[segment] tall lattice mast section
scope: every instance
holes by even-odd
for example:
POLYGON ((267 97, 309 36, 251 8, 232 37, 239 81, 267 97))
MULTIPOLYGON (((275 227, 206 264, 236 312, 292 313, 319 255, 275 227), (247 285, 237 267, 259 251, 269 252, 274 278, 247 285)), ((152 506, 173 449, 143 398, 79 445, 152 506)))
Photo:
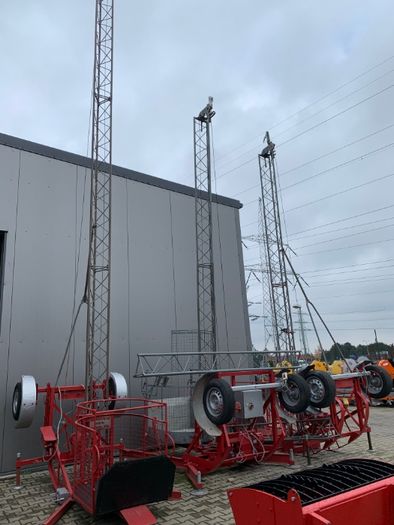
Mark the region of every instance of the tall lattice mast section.
POLYGON ((111 186, 112 164, 112 107, 113 63, 113 0, 96 0, 94 75, 92 124, 92 150, 90 221, 89 254, 87 281, 85 297, 87 303, 86 368, 85 384, 87 388, 87 397, 90 399, 94 397, 93 385, 107 381, 109 366, 110 299, 111 223, 111 186))
POLYGON ((264 327, 264 350, 267 350, 272 337, 272 323, 271 314, 272 316, 271 305, 272 301, 271 294, 271 289, 268 270, 267 252, 265 248, 265 242, 264 215, 262 198, 259 196, 258 207, 258 235, 259 253, 261 273, 262 297, 262 303, 264 327))
POLYGON ((213 109, 213 98, 209 97, 208 105, 194 119, 194 161, 195 183, 195 214, 196 236, 197 276, 197 301, 198 323, 198 352, 203 353, 216 351, 216 319, 213 252, 212 233, 212 190, 211 185, 210 130, 211 120, 215 113, 213 109))
POLYGON ((278 359, 293 359, 295 352, 295 344, 287 277, 279 205, 275 161, 275 144, 271 142, 268 131, 264 140, 268 143, 259 156, 259 160, 263 221, 263 231, 270 292, 272 331, 275 349, 279 354, 278 359))

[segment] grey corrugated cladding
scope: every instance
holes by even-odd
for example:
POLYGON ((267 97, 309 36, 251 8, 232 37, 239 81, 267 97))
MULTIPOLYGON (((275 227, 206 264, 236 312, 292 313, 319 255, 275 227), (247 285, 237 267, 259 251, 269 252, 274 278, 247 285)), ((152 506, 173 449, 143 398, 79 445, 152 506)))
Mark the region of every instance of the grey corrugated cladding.
MULTIPOLYGON (((80 300, 84 289, 88 244, 90 159, 6 135, 0 133, 0 230, 7 232, 4 271, 3 304, 0 328, 0 466, 0 472, 13 471, 16 453, 21 452, 23 457, 36 456, 42 453, 39 428, 42 423, 43 400, 41 394, 36 413, 32 428, 15 430, 10 408, 14 386, 22 374, 33 375, 40 385, 55 381, 70 332, 74 308, 80 300)), ((113 170, 112 251, 111 351, 110 360, 111 370, 123 373, 127 378, 131 395, 140 395, 141 384, 134 376, 138 352, 171 352, 171 334, 173 330, 195 330, 197 326, 197 310, 194 189, 115 166, 113 170)), ((239 218, 240 202, 219 196, 213 200, 213 231, 218 351, 249 350, 251 346, 239 218)), ((79 384, 84 381, 85 335, 86 310, 83 306, 76 325, 69 365, 64 366, 69 375, 62 374, 59 384, 79 384)))
MULTIPOLYGON (((5 134, 0 133, 0 144, 24 151, 33 153, 83 167, 91 168, 91 159, 87 157, 50 147, 5 134)), ((112 170, 113 175, 132 180, 164 189, 191 196, 195 196, 195 190, 191 187, 128 169, 119 166, 113 165, 112 170)), ((243 205, 237 200, 213 194, 213 202, 225 205, 240 209, 243 205)), ((201 192, 203 196, 205 192, 201 192)))

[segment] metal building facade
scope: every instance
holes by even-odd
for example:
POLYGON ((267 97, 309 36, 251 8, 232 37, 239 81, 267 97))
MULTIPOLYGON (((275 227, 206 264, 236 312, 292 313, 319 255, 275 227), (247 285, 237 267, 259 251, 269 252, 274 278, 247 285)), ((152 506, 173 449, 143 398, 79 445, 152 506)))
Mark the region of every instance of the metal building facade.
MULTIPOLYGON (((13 389, 21 374, 33 375, 39 384, 55 381, 70 332, 73 315, 83 296, 87 256, 90 178, 90 159, 5 135, 0 134, 0 231, 4 240, 0 279, 0 409, 0 472, 12 471, 17 451, 27 455, 40 453, 39 433, 40 409, 32 429, 15 430, 10 410, 13 389)), ((111 344, 110 369, 125 374, 132 395, 140 394, 140 382, 134 378, 137 352, 171 352, 171 331, 197 329, 194 203, 194 189, 122 168, 113 167, 113 175, 111 344)), ((239 220, 240 202, 215 195, 213 208, 215 275, 215 287, 217 310, 217 346, 220 351, 235 351, 251 349, 239 220)), ((82 307, 66 366, 59 383, 84 382, 86 308, 82 307)))

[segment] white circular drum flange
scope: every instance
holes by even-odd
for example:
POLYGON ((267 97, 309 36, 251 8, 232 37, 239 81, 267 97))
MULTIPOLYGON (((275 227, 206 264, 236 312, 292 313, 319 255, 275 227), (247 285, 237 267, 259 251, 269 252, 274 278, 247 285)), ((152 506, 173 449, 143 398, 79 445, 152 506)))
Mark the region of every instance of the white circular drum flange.
POLYGON ((37 400, 37 385, 34 377, 29 375, 21 375, 21 381, 15 385, 12 403, 12 412, 15 423, 15 428, 26 428, 30 426, 33 420, 35 412, 37 400))
POLYGON ((125 378, 122 374, 115 372, 111 372, 109 378, 110 383, 112 383, 110 388, 112 396, 116 398, 128 398, 128 388, 127 383, 125 378))

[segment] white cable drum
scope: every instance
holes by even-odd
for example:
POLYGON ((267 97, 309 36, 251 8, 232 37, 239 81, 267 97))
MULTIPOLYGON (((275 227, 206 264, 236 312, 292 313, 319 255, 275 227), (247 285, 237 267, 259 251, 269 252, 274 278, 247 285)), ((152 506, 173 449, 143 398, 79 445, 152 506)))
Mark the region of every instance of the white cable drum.
POLYGON ((21 381, 15 386, 12 404, 12 412, 15 422, 15 428, 26 428, 30 426, 33 420, 35 412, 37 399, 37 388, 35 378, 29 375, 21 375, 21 381))
POLYGON ((211 374, 206 374, 200 378, 195 385, 192 396, 192 405, 194 416, 196 420, 199 425, 208 435, 216 437, 220 436, 222 434, 222 430, 211 421, 207 417, 204 407, 203 398, 204 391, 209 382, 214 376, 211 374))
POLYGON ((111 394, 116 398, 128 398, 128 386, 125 378, 122 374, 115 372, 110 372, 110 381, 113 384, 110 386, 111 394))

